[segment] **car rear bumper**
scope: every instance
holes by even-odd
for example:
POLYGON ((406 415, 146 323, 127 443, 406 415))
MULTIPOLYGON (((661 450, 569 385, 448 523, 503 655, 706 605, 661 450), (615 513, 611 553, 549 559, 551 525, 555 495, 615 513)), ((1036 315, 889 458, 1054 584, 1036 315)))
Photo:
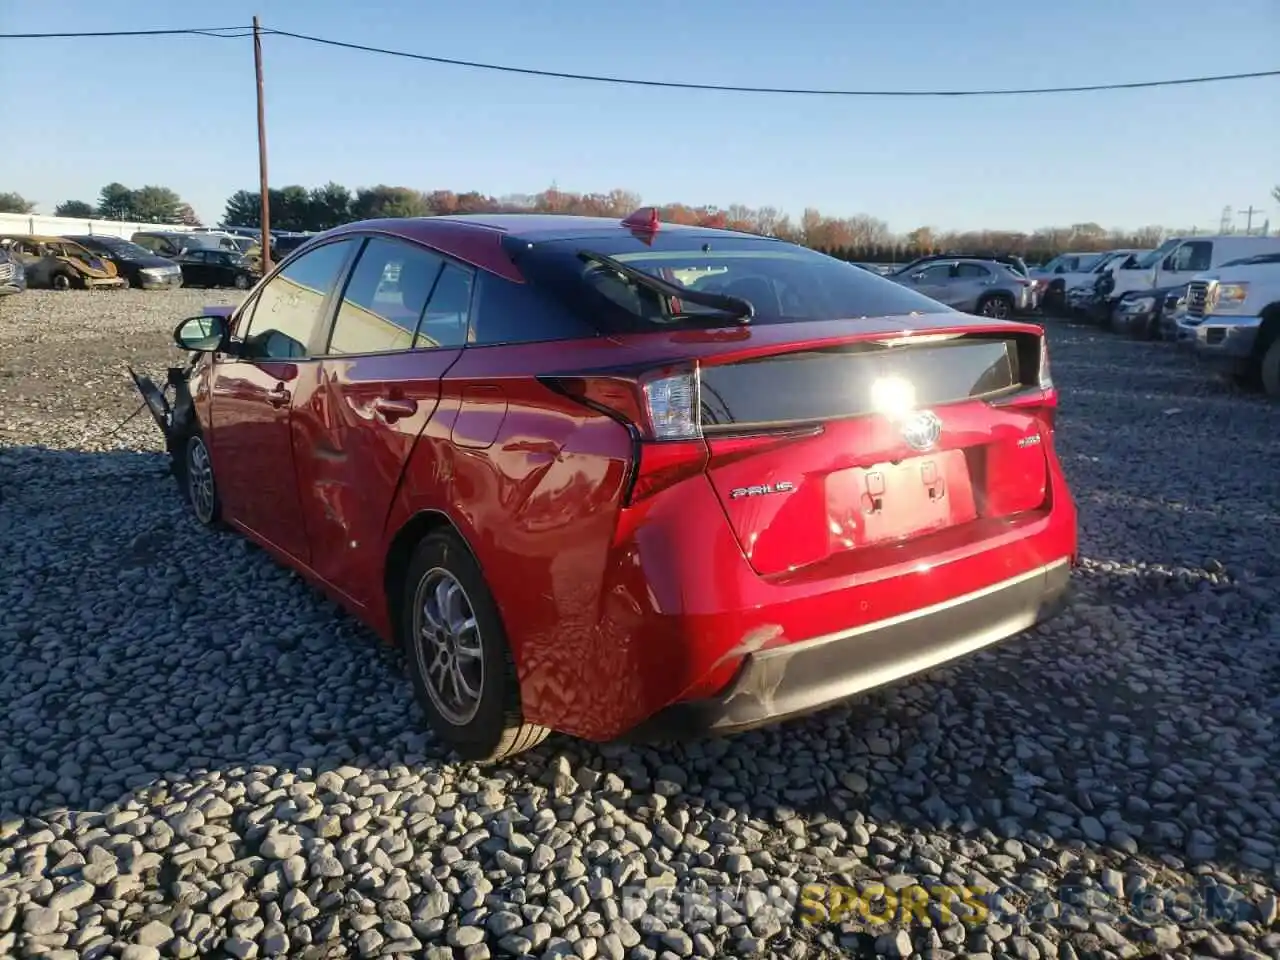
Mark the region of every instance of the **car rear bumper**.
POLYGON ((90 288, 99 288, 108 289, 119 288, 123 286, 125 282, 125 278, 117 276, 108 278, 85 278, 83 282, 90 288))
POLYGON ((925 671, 974 652, 1031 627, 1057 614, 1065 604, 1071 582, 1071 558, 1065 558, 969 594, 894 618, 748 655, 728 688, 716 697, 671 705, 632 732, 634 738, 676 738, 693 734, 738 732, 815 711, 871 689, 925 671))

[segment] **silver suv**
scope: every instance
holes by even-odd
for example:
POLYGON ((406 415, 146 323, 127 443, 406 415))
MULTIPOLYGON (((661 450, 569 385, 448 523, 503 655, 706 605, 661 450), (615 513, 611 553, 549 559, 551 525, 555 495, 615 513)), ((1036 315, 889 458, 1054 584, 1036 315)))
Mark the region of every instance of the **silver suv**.
POLYGON ((888 277, 893 280, 960 311, 996 318, 1003 318, 1032 309, 1032 282, 1003 263, 975 258, 936 259, 918 266, 912 265, 888 277))

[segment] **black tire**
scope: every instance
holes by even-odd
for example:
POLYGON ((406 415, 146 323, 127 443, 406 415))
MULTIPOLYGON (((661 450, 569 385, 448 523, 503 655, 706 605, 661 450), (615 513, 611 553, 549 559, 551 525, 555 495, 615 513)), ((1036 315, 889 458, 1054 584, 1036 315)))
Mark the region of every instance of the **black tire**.
POLYGON ((1259 375, 1263 392, 1270 398, 1280 400, 1280 336, 1277 336, 1270 344, 1261 359, 1259 367, 1259 375))
POLYGON ((1015 306, 1012 298, 1005 294, 985 294, 977 303, 977 314, 995 319, 1007 319, 1012 316, 1015 306))
POLYGON ((242 274, 236 274, 234 281, 234 287, 238 290, 247 290, 251 285, 247 276, 242 274))
POLYGON ((1067 304, 1066 300, 1065 285, 1063 281, 1052 281, 1044 294, 1041 305, 1043 310, 1047 313, 1055 315, 1060 315, 1066 312, 1067 304))
POLYGON ((52 289, 60 291, 66 291, 72 289, 73 284, 73 280, 70 274, 63 272, 56 272, 50 278, 50 285, 52 289))
POLYGON ((437 736, 466 761, 489 763, 499 761, 532 748, 544 740, 551 730, 523 721, 519 684, 501 617, 478 564, 464 542, 449 529, 430 533, 417 546, 407 568, 399 618, 400 637, 417 698, 437 736), (462 601, 469 605, 481 654, 476 660, 482 669, 478 684, 479 698, 470 717, 447 716, 427 672, 432 649, 421 637, 427 618, 424 611, 433 584, 454 582, 462 588, 462 601))
POLYGON ((130 280, 126 277, 121 277, 121 285, 118 289, 125 290, 130 289, 131 285, 130 280))
POLYGON ((221 505, 211 461, 201 432, 197 429, 188 434, 182 442, 175 458, 176 469, 175 474, 177 479, 197 521, 206 527, 217 528, 221 521, 221 505))

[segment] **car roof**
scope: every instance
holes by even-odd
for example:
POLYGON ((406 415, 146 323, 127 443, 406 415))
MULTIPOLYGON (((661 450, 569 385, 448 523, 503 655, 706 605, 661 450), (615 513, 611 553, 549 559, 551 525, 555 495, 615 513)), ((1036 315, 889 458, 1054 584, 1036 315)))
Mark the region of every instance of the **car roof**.
MULTIPOLYGON (((357 221, 334 228, 330 233, 366 230, 372 230, 426 243, 434 243, 444 236, 464 232, 480 235, 486 233, 499 233, 518 239, 537 241, 578 239, 588 235, 615 233, 620 235, 631 232, 621 218, 529 213, 508 213, 504 214, 477 214, 385 219, 357 221)), ((723 229, 661 222, 658 229, 662 233, 679 233, 687 236, 754 237, 767 241, 773 238, 723 229)))
MULTIPOLYGON (((309 238, 290 257, 316 243, 350 234, 381 234, 426 245, 471 265, 519 282, 524 280, 502 247, 502 240, 509 238, 530 242, 583 239, 610 235, 633 236, 633 230, 620 218, 531 213, 527 214, 510 213, 374 219, 350 222, 309 238)), ((779 242, 772 238, 736 231, 661 222, 657 230, 664 235, 676 233, 690 239, 723 237, 779 242)))

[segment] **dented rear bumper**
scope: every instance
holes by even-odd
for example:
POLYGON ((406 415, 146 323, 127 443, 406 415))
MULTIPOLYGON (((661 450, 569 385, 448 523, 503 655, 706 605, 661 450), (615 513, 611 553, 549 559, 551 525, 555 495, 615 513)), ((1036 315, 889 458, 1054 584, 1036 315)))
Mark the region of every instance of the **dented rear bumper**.
POLYGON ((745 657, 732 683, 717 697, 673 704, 634 730, 628 739, 677 739, 691 735, 738 732, 808 713, 840 702, 857 694, 936 667, 1007 638, 1057 614, 1065 604, 1070 586, 1071 561, 1065 558, 975 592, 918 611, 833 634, 758 651, 745 657))

